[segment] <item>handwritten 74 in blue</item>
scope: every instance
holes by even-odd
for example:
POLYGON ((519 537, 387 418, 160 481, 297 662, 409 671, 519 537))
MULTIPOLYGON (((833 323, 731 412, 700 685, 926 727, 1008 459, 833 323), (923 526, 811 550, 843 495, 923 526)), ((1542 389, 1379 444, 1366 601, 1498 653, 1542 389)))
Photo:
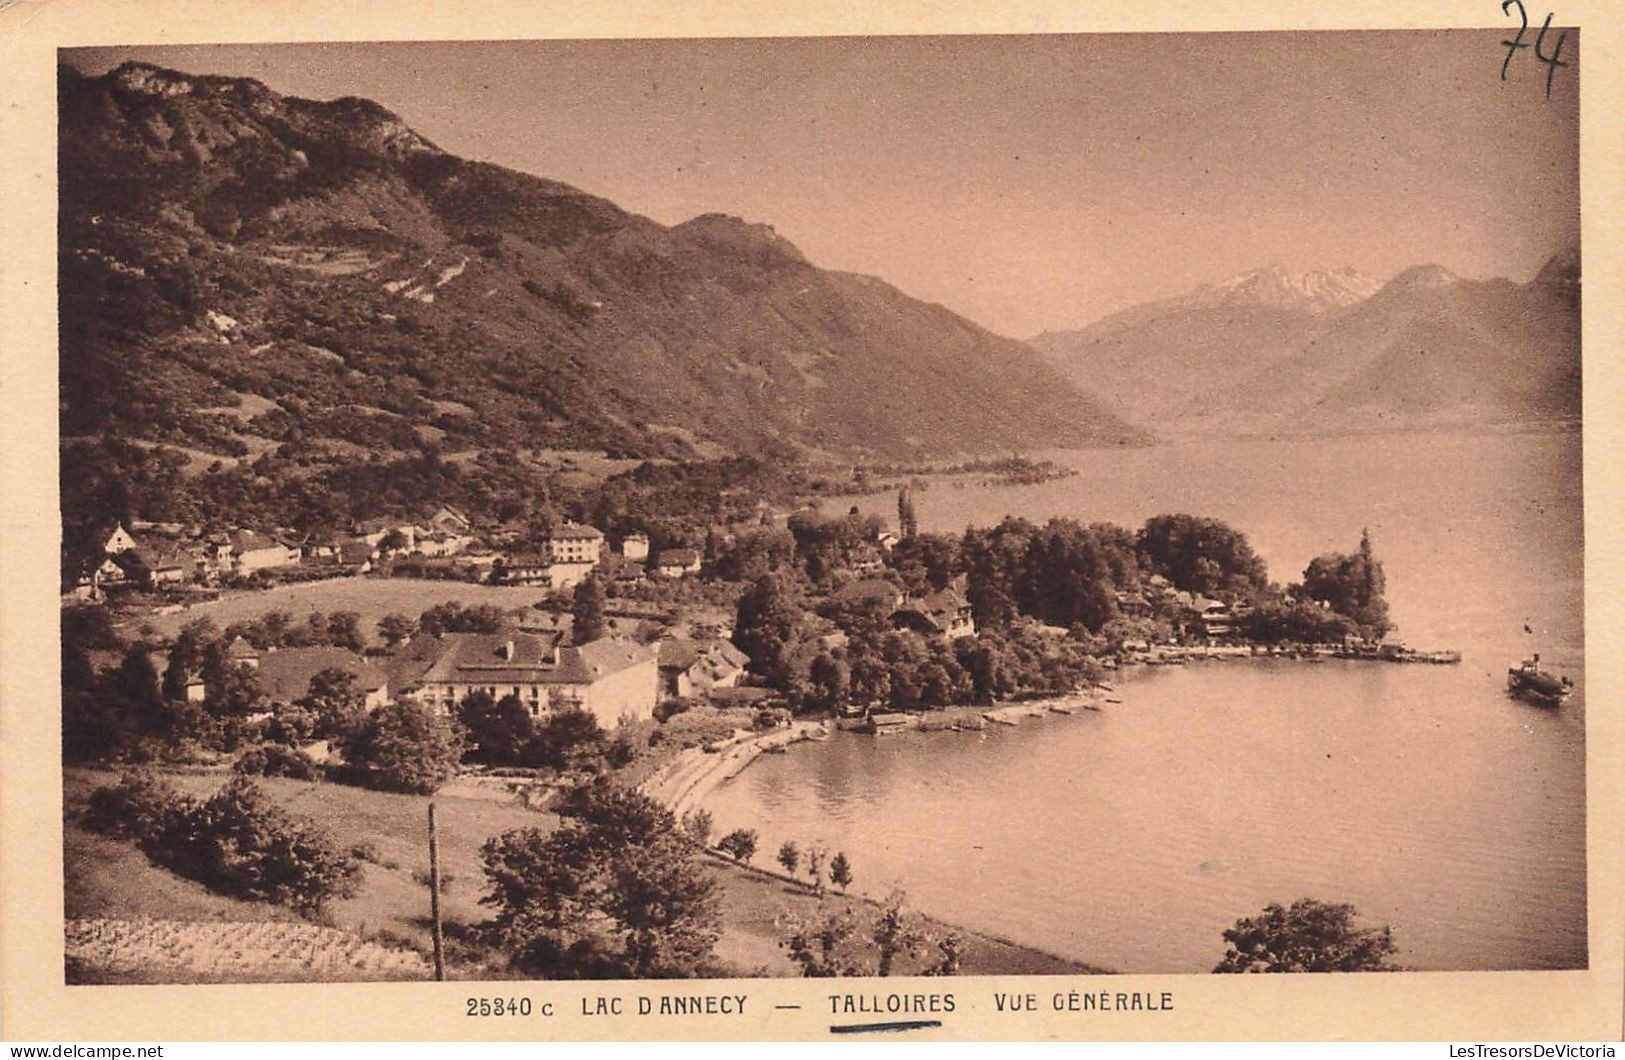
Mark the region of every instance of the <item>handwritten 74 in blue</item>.
MULTIPOLYGON (((1545 93, 1546 97, 1550 97, 1553 78, 1558 67, 1566 67, 1571 64, 1559 60, 1567 32, 1560 32, 1551 55, 1546 55, 1543 46, 1553 15, 1548 11, 1534 45, 1536 58, 1548 65, 1545 93)), ((1508 49, 1502 66, 1501 79, 1506 80, 1508 67, 1519 50, 1531 47, 1523 39, 1528 27, 1528 19, 1522 0, 1503 0, 1501 7, 1504 14, 1510 14, 1510 9, 1515 6, 1521 23, 1515 39, 1500 42, 1508 49)))

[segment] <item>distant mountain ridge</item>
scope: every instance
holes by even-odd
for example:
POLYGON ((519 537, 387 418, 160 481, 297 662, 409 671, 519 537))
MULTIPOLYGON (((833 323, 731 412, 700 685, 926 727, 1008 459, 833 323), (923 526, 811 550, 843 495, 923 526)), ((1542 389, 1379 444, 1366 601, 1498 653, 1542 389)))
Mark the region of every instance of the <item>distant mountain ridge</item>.
POLYGON ((712 213, 669 228, 567 185, 447 154, 377 102, 352 98, 321 102, 285 97, 250 79, 195 76, 139 63, 91 79, 64 67, 60 75, 62 433, 180 445, 203 461, 271 451, 323 465, 435 445, 445 452, 537 446, 676 456, 723 451, 896 458, 1134 442, 1146 436, 1106 412, 1027 347, 872 278, 818 269, 770 227, 712 213))
POLYGON ((1251 305, 1284 308, 1300 308, 1312 313, 1319 313, 1349 306, 1368 298, 1381 287, 1379 282, 1353 269, 1317 270, 1294 274, 1278 265, 1242 273, 1218 284, 1204 286, 1179 301, 1186 305, 1207 307, 1251 305))
POLYGON ((1310 433, 1575 419, 1580 413, 1579 254, 1569 249, 1553 256, 1529 283, 1465 280, 1439 265, 1412 266, 1382 285, 1349 268, 1293 275, 1277 268, 1257 270, 1171 298, 1125 309, 1078 331, 1041 334, 1031 342, 1055 367, 1099 393, 1113 413, 1156 430, 1213 433, 1310 433))

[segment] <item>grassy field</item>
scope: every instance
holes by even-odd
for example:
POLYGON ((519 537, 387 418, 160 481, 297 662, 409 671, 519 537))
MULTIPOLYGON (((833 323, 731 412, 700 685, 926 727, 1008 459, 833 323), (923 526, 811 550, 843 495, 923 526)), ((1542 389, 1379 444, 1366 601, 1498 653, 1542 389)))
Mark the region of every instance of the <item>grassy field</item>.
POLYGON ((139 617, 136 625, 150 625, 164 635, 172 636, 187 622, 206 616, 222 628, 238 621, 252 620, 264 613, 277 610, 290 612, 297 624, 312 612, 357 611, 363 634, 376 640, 376 620, 393 612, 415 619, 430 607, 453 601, 463 606, 492 605, 505 610, 530 607, 547 594, 537 587, 491 586, 457 581, 357 576, 281 586, 259 591, 230 593, 215 601, 195 604, 175 614, 139 617))
MULTIPOLYGON (((818 915, 820 900, 799 884, 790 882, 775 873, 735 866, 718 860, 713 864, 722 886, 725 932, 716 949, 718 956, 739 968, 742 975, 792 976, 799 973, 779 944, 783 931, 778 922, 789 916, 812 920, 818 915)), ((1035 950, 994 936, 964 929, 921 914, 905 905, 905 915, 937 938, 954 933, 966 945, 961 975, 994 975, 1092 974, 1103 971, 1085 964, 1035 950)), ((821 901, 830 910, 854 906, 879 914, 880 904, 858 895, 841 896, 831 892, 821 901)))
MULTIPOLYGON (((236 931, 231 925, 266 922, 281 926, 271 935, 290 953, 308 945, 298 916, 279 906, 224 897, 150 863, 130 842, 115 841, 85 830, 80 823, 90 791, 117 780, 113 772, 70 768, 64 774, 65 914, 69 921, 119 921, 119 926, 101 929, 91 953, 115 953, 114 965, 83 974, 85 981, 158 981, 162 973, 129 969, 132 948, 161 958, 170 951, 217 947, 213 933, 236 931)), ((429 918, 426 797, 380 793, 337 784, 264 778, 263 787, 282 807, 320 821, 342 848, 369 847, 359 894, 330 906, 330 924, 358 938, 430 952, 429 918)), ((557 818, 505 800, 436 796, 439 825, 443 915, 450 939, 448 974, 453 978, 502 978, 507 972, 454 943, 459 929, 484 921, 490 910, 478 902, 485 890, 480 848, 488 838, 517 827, 555 827, 557 818)), ((708 866, 721 885, 723 928, 716 955, 742 975, 792 976, 797 973, 779 945, 784 917, 815 915, 818 901, 806 890, 767 872, 737 867, 716 858, 708 866)), ((926 920, 938 934, 955 931, 968 943, 965 974, 1039 974, 1088 972, 1087 966, 976 933, 926 920)), ((406 966, 346 943, 330 943, 361 967, 377 970, 377 976, 331 975, 336 979, 407 976, 406 966)), ((215 982, 278 979, 276 967, 254 970, 220 958, 215 982)), ((174 787, 202 797, 227 782, 224 774, 168 776, 174 787)), ((841 903, 862 904, 867 900, 855 896, 841 903)), ((323 978, 319 965, 308 977, 323 978)))
MULTIPOLYGON (((344 850, 366 844, 377 862, 363 864, 363 885, 356 896, 330 906, 332 924, 369 937, 402 943, 426 952, 430 949, 429 898, 425 884, 428 868, 426 798, 376 792, 335 784, 264 778, 261 784, 287 810, 319 820, 344 850)), ((70 919, 108 918, 171 921, 300 921, 295 914, 278 906, 223 897, 152 864, 130 843, 113 841, 84 830, 79 823, 90 790, 116 780, 116 774, 86 770, 67 770, 64 776, 66 916, 70 919)), ((437 796, 442 882, 442 913, 449 934, 485 919, 489 911, 478 903, 485 886, 479 850, 486 840, 509 829, 532 826, 551 828, 557 819, 510 802, 437 796)), ((196 795, 210 794, 228 779, 221 775, 169 776, 173 786, 196 795)))

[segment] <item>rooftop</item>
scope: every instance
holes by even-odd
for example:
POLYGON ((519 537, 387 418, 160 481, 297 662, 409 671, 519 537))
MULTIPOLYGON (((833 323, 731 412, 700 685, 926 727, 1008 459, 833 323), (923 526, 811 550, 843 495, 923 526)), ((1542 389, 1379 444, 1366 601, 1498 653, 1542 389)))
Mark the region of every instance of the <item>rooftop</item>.
POLYGON ((553 529, 549 535, 550 540, 601 540, 604 535, 594 527, 571 522, 566 522, 553 529))
POLYGON ((437 638, 423 634, 405 644, 391 663, 391 682, 401 688, 430 683, 552 684, 567 685, 589 684, 601 677, 654 658, 654 651, 636 643, 608 637, 579 647, 562 646, 557 632, 528 632, 508 634, 451 633, 437 638))
POLYGON ((355 653, 338 647, 280 648, 261 655, 257 673, 260 687, 271 698, 290 702, 303 697, 308 693, 311 681, 317 674, 330 669, 337 669, 354 675, 361 690, 371 692, 386 686, 385 670, 355 653))

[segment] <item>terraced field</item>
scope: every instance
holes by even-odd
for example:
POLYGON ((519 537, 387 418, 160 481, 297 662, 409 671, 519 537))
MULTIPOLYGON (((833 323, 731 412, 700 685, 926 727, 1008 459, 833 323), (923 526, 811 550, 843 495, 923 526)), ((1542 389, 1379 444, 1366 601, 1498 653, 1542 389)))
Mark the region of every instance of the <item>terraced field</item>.
POLYGON ((418 951, 366 940, 351 932, 308 923, 219 921, 121 920, 94 918, 67 921, 65 933, 65 954, 69 983, 156 983, 421 980, 429 976, 429 963, 418 951))

